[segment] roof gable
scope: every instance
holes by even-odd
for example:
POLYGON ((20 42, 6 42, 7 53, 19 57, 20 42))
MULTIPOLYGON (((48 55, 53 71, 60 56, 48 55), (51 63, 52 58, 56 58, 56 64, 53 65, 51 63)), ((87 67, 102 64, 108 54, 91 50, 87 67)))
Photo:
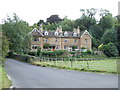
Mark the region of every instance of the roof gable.
POLYGON ((92 36, 90 34, 86 29, 85 31, 81 32, 80 38, 81 37, 86 34, 90 36, 92 39, 92 36))
POLYGON ((36 36, 43 36, 43 34, 36 28, 34 28, 30 33, 31 35, 36 36))

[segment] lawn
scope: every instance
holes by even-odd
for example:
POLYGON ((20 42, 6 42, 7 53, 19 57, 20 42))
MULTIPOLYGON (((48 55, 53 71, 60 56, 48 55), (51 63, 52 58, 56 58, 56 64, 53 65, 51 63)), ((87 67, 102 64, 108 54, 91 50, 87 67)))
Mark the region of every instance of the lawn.
POLYGON ((76 61, 78 60, 74 61, 70 62, 72 61, 51 61, 45 60, 41 62, 42 61, 34 61, 33 63, 37 65, 41 64, 41 65, 56 66, 61 67, 59 66, 64 67, 79 70, 84 69, 82 70, 86 70, 89 71, 87 70, 92 71, 103 72, 116 73, 117 73, 117 60, 119 59, 107 59, 103 60, 94 60, 88 61, 82 60, 84 61, 76 61))
POLYGON ((1 90, 1 88, 9 88, 11 84, 11 82, 8 78, 6 73, 2 66, 0 66, 0 89, 1 90))

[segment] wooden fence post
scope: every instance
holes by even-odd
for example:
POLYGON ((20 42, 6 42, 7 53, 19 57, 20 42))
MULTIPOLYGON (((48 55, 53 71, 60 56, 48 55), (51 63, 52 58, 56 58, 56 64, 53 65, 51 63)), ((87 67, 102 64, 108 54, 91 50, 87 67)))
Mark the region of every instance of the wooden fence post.
POLYGON ((71 65, 71 69, 73 66, 73 62, 71 57, 70 59, 71 65))
POLYGON ((89 70, 89 64, 87 59, 87 67, 89 70))

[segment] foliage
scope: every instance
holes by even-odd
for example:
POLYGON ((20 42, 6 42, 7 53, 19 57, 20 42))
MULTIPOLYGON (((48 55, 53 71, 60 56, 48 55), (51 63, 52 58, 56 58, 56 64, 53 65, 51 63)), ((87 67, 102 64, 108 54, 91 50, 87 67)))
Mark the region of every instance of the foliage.
POLYGON ((106 44, 110 42, 113 42, 116 46, 117 44, 117 31, 113 28, 111 29, 106 31, 103 35, 101 39, 101 43, 106 44))
POLYGON ((114 57, 118 56, 118 50, 115 44, 111 42, 105 45, 103 45, 103 50, 104 54, 108 56, 109 57, 114 57))
POLYGON ((99 51, 103 50, 103 44, 101 44, 98 46, 98 50, 101 50, 99 51))
POLYGON ((43 48, 48 49, 50 45, 49 43, 44 43, 43 48))
POLYGON ((9 42, 7 37, 3 34, 2 35, 2 57, 5 57, 7 54, 9 50, 9 42))
POLYGON ((77 46, 72 46, 73 51, 74 50, 77 49, 77 46))
POLYGON ((30 27, 29 27, 28 23, 27 23, 24 21, 20 20, 18 16, 15 14, 14 14, 12 18, 10 17, 8 17, 5 21, 4 19, 4 24, 2 25, 3 31, 7 37, 7 39, 8 37, 11 44, 10 45, 10 51, 13 51, 17 53, 25 53, 29 51, 30 50, 30 46, 29 43, 30 45, 30 40, 31 40, 29 35, 28 35, 30 31, 30 27))
POLYGON ((61 56, 66 52, 62 50, 56 50, 54 51, 41 51, 37 52, 39 51, 35 52, 37 51, 29 52, 28 55, 36 56, 36 52, 37 54, 37 56, 48 57, 56 57, 61 56))
POLYGON ((63 20, 61 18, 60 19, 58 15, 52 15, 48 18, 47 19, 47 23, 57 23, 63 20))
POLYGON ((111 16, 113 15, 109 13, 107 14, 101 18, 99 23, 100 25, 103 29, 108 28, 109 28, 109 29, 113 27, 116 22, 116 20, 111 16))

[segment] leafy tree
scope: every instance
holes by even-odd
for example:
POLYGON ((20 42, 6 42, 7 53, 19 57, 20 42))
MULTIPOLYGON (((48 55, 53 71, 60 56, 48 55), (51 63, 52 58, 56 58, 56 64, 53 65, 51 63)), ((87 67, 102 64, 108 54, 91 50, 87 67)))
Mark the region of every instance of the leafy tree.
POLYGON ((5 57, 7 54, 9 50, 9 44, 10 44, 7 37, 3 34, 2 35, 2 57, 5 57))
POLYGON ((63 20, 60 18, 59 19, 59 15, 52 15, 48 18, 47 19, 47 23, 55 23, 56 22, 57 23, 63 20))
POLYGON ((118 44, 117 48, 118 46, 119 56, 120 54, 120 15, 117 16, 117 21, 118 21, 116 25, 115 26, 116 32, 117 30, 117 36, 118 44))
POLYGON ((61 26, 63 31, 67 31, 65 30, 69 31, 73 31, 74 25, 74 21, 73 21, 69 19, 68 20, 66 16, 63 21, 57 24, 60 26, 61 26))
POLYGON ((2 28, 0 24, 0 47, 1 45, 0 52, 0 64, 3 63, 4 65, 5 59, 6 61, 5 56, 7 56, 7 54, 9 50, 9 44, 10 44, 8 39, 5 35, 5 34, 2 33, 2 28))
POLYGON ((35 23, 33 24, 35 25, 31 26, 31 30, 35 28, 39 28, 39 25, 35 23))
POLYGON ((44 20, 39 20, 39 23, 38 21, 37 26, 40 26, 40 24, 45 24, 44 20))
POLYGON ((100 40, 104 33, 101 27, 97 24, 95 25, 90 27, 89 31, 94 38, 100 40))
POLYGON ((118 44, 117 41, 118 43, 117 38, 117 31, 113 28, 111 29, 106 31, 103 35, 101 39, 101 43, 106 44, 112 42, 116 45, 118 44))
POLYGON ((116 22, 115 18, 113 18, 111 13, 109 13, 107 14, 101 18, 99 24, 102 28, 103 29, 108 28, 108 29, 112 28, 115 24, 116 22))
POLYGON ((103 50, 104 54, 108 56, 109 57, 113 57, 118 56, 118 50, 115 44, 110 42, 111 43, 109 43, 105 45, 103 45, 103 50))
POLYGON ((75 27, 80 26, 80 30, 85 30, 85 29, 89 30, 90 27, 96 24, 96 21, 95 16, 97 12, 97 9, 92 8, 90 9, 81 9, 80 12, 82 12, 82 16, 78 19, 75 20, 75 27))
POLYGON ((27 39, 26 41, 26 37, 29 38, 27 37, 29 32, 30 32, 30 28, 28 24, 29 23, 27 23, 24 21, 20 20, 18 16, 15 14, 13 15, 13 19, 9 17, 9 19, 8 17, 6 21, 5 19, 3 26, 2 24, 3 30, 3 31, 7 37, 7 39, 8 37, 11 44, 10 45, 10 51, 12 51, 18 53, 29 52, 24 50, 27 50, 25 48, 29 48, 30 46, 25 43, 31 39, 27 39), (25 44, 25 47, 24 46, 25 44))
POLYGON ((96 48, 97 49, 100 44, 101 43, 99 39, 95 39, 93 36, 92 41, 92 47, 96 48))

